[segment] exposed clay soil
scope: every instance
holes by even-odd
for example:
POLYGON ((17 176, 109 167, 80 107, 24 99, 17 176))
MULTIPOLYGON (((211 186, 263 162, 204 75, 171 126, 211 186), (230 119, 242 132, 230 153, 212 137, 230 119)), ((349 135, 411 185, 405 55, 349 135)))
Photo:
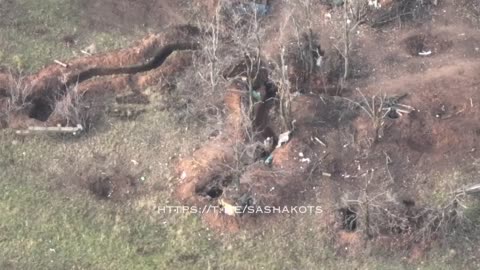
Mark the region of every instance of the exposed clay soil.
MULTIPOLYGON (((376 194, 385 189, 393 190, 399 201, 406 211, 413 204, 422 207, 429 195, 427 191, 436 188, 434 177, 454 171, 463 169, 460 164, 470 164, 478 158, 479 83, 478 78, 479 36, 474 26, 462 20, 454 23, 436 12, 453 13, 456 7, 445 5, 431 11, 435 20, 423 19, 420 26, 407 20, 401 29, 391 25, 382 31, 365 28, 359 31, 355 56, 363 60, 354 63, 353 78, 347 89, 335 92, 320 79, 309 86, 312 93, 326 93, 330 95, 299 95, 292 100, 292 119, 296 120, 295 131, 289 143, 272 152, 273 162, 268 167, 260 160, 247 165, 241 175, 232 176, 223 167, 229 167, 232 157, 224 152, 233 146, 215 141, 210 142, 177 166, 178 174, 184 177, 177 192, 179 198, 194 204, 215 203, 226 197, 236 205, 244 206, 243 196, 247 193, 256 206, 289 206, 301 204, 314 194, 320 192, 326 200, 325 206, 336 208, 346 194, 355 197, 366 188, 369 193, 376 194), (374 141, 375 131, 372 126, 372 119, 348 100, 353 99, 363 101, 357 89, 369 98, 375 95, 390 97, 407 95, 399 102, 414 108, 411 113, 399 115, 395 112, 384 117, 380 138, 374 141), (233 188, 217 182, 219 177, 223 179, 230 177, 239 178, 238 184, 233 188), (211 194, 205 192, 205 186, 215 191, 211 194), (321 191, 312 191, 312 187, 319 186, 321 191), (315 137, 324 142, 326 146, 319 144, 315 137), (329 96, 340 93, 347 97, 329 96), (208 164, 198 165, 200 159, 208 164)), ((207 222, 218 228, 235 229, 249 223, 249 218, 208 215, 207 222)), ((283 131, 277 119, 267 117, 266 124, 276 137, 283 131)), ((353 227, 337 226, 344 230, 355 231, 353 227)), ((416 222, 407 226, 422 226, 416 222)), ((228 128, 224 136, 230 138, 228 128)), ((319 20, 318 25, 329 24, 319 20)), ((273 39, 272 47, 276 45, 277 39, 273 39)), ((344 224, 341 217, 337 224, 344 224)))
MULTIPOLYGON (((298 80, 308 78, 309 82, 292 90, 290 119, 295 121, 289 141, 280 147, 266 150, 262 146, 268 137, 277 142, 281 133, 287 131, 279 117, 278 99, 268 99, 275 94, 268 77, 257 84, 254 89, 262 93, 261 100, 255 107, 253 125, 255 136, 249 138, 245 124, 245 103, 248 98, 247 86, 242 80, 232 79, 223 91, 223 105, 225 109, 225 123, 218 136, 206 142, 189 156, 180 160, 174 167, 179 180, 174 195, 178 200, 191 205, 221 204, 224 199, 237 206, 297 206, 320 194, 325 200, 326 215, 341 215, 336 224, 340 231, 338 245, 362 241, 353 232, 358 227, 352 223, 356 212, 340 207, 346 194, 357 199, 361 190, 375 195, 385 189, 392 190, 398 201, 411 202, 420 208, 427 201, 429 190, 436 188, 435 176, 462 169, 459 164, 470 164, 480 157, 478 147, 480 136, 480 81, 478 74, 480 67, 480 37, 478 26, 456 17, 458 6, 446 2, 429 8, 428 16, 415 18, 400 18, 401 27, 394 23, 373 27, 361 24, 353 42, 351 79, 346 83, 338 83, 338 54, 330 35, 335 35, 335 25, 325 14, 339 12, 320 5, 315 5, 318 15, 313 23, 313 31, 320 33, 320 41, 327 63, 332 63, 329 70, 307 75, 298 66, 289 77, 291 85, 299 86, 298 80), (364 103, 374 96, 379 98, 405 95, 399 103, 413 107, 410 113, 393 112, 382 119, 382 129, 374 129, 372 120, 355 102, 364 103), (254 153, 245 161, 239 159, 239 150, 254 153), (271 164, 265 162, 270 156, 271 164)), ((31 125, 48 125, 65 124, 65 119, 54 111, 44 112, 52 106, 51 96, 62 95, 62 85, 84 71, 94 67, 116 67, 136 64, 151 57, 156 48, 175 43, 193 42, 193 33, 186 28, 178 27, 147 37, 131 48, 94 56, 67 60, 68 68, 51 65, 27 77, 24 82, 30 90, 29 97, 33 105, 0 119, 0 127, 19 128, 31 125)), ((93 99, 106 94, 115 95, 138 92, 191 65, 191 52, 175 52, 160 67, 143 73, 94 78, 78 84, 79 95, 93 99)), ((107 1, 94 5, 91 14, 103 14, 104 8, 114 12, 111 22, 126 20, 136 25, 157 23, 152 21, 137 20, 138 15, 170 9, 168 1, 151 5, 144 1, 131 3, 107 1)), ((126 174, 88 177, 88 188, 99 197, 126 196, 137 186, 132 177, 126 174), (119 186, 119 196, 112 193, 119 186)), ((254 215, 230 216, 220 213, 203 215, 206 222, 219 230, 236 230, 254 222, 276 222, 275 218, 254 215)), ((278 59, 279 45, 295 37, 287 30, 283 29, 277 38, 265 38, 265 63, 278 59)), ((289 10, 277 1, 271 17, 266 18, 267 37, 276 36, 289 10)), ((0 74, 0 111, 6 111, 13 78, 6 74, 0 74)), ((411 208, 411 203, 404 203, 399 212, 411 208)), ((413 228, 421 221, 407 225, 413 228)), ((384 8, 391 8, 386 0, 384 8)))
MULTIPOLYGON (((176 55, 175 59, 167 61, 162 68, 143 73, 126 75, 119 74, 117 77, 105 79, 101 77, 84 82, 82 78, 87 73, 89 77, 93 77, 101 70, 133 65, 143 61, 160 53, 162 48, 173 48, 172 53, 176 51, 176 44, 193 43, 195 38, 192 28, 186 26, 171 29, 156 35, 151 35, 138 42, 134 47, 104 54, 72 59, 66 62, 67 67, 55 64, 46 67, 37 73, 20 79, 13 74, 0 74, 0 88, 3 94, 2 103, 4 107, 0 108, 6 113, 2 116, 11 128, 25 127, 33 123, 37 125, 55 125, 60 123, 64 124, 58 115, 54 113, 56 105, 67 97, 69 92, 75 91, 76 95, 87 98, 92 94, 95 98, 99 95, 113 94, 126 90, 138 92, 149 86, 158 84, 163 79, 174 71, 178 71, 188 64, 188 55, 176 55), (6 97, 15 96, 14 89, 24 88, 23 96, 8 104, 12 105, 7 109, 6 97), (20 102, 24 103, 15 107, 20 102)), ((85 123, 72 123, 76 125, 85 123)))

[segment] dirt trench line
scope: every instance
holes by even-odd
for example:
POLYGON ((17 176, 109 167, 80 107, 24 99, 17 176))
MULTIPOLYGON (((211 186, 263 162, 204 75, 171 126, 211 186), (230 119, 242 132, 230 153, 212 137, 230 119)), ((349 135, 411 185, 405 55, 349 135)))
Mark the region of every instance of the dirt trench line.
MULTIPOLYGON (((146 37, 132 47, 115 51, 92 56, 81 57, 65 61, 66 66, 55 64, 46 67, 34 74, 21 78, 12 74, 0 74, 0 101, 8 101, 0 103, 0 111, 9 117, 5 126, 13 128, 25 127, 33 123, 37 125, 43 123, 47 125, 52 123, 49 119, 54 110, 57 101, 61 100, 72 87, 76 87, 81 95, 91 91, 115 91, 119 89, 124 89, 127 85, 138 90, 156 84, 164 73, 171 73, 188 65, 187 57, 177 55, 178 61, 167 61, 170 55, 178 51, 190 51, 200 49, 197 41, 200 31, 195 27, 188 25, 171 27, 164 32, 146 37), (5 104, 19 94, 21 89, 22 101, 31 105, 10 116, 5 104), (166 62, 171 65, 161 72, 156 70, 166 62), (36 112, 44 110, 48 111, 38 116, 36 112), (112 75, 119 75, 114 78, 103 78, 112 75), (144 63, 136 64, 150 58, 144 63)), ((54 122, 58 123, 58 115, 54 122)))

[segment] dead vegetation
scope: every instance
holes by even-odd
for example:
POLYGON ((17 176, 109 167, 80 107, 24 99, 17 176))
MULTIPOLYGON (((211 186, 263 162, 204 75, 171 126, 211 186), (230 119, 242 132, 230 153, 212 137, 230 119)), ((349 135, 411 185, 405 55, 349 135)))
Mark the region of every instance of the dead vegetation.
MULTIPOLYGON (((299 8, 306 18, 290 15, 278 28, 280 37, 272 54, 265 25, 272 22, 270 6, 266 4, 219 1, 210 20, 198 22, 198 26, 181 26, 146 38, 130 49, 66 61, 67 67, 56 65, 48 66, 35 74, 23 77, 10 74, 0 76, 0 125, 15 128, 30 126, 31 122, 47 126, 92 126, 103 112, 133 120, 145 110, 137 105, 154 104, 175 114, 179 122, 197 121, 213 131, 211 139, 176 164, 175 171, 179 179, 174 193, 178 200, 191 205, 215 204, 222 207, 273 206, 296 206, 312 197, 313 182, 320 182, 337 197, 330 199, 340 217, 337 223, 342 231, 361 231, 367 239, 399 236, 412 242, 427 242, 448 236, 457 229, 468 224, 462 211, 462 203, 457 195, 443 205, 417 204, 416 200, 396 198, 410 183, 401 183, 399 178, 409 180, 415 176, 407 169, 418 161, 421 170, 435 163, 434 158, 423 161, 425 154, 438 158, 454 151, 460 129, 458 122, 423 113, 433 109, 414 99, 407 104, 399 103, 406 95, 392 95, 404 89, 374 87, 378 94, 364 93, 352 77, 354 52, 360 48, 358 29, 368 22, 377 29, 397 22, 402 24, 410 20, 425 20, 436 4, 432 1, 385 1, 385 8, 377 10, 358 0, 344 1, 340 18, 342 33, 325 48, 321 42, 323 33, 316 24, 313 1, 301 0, 288 3, 299 8), (386 172, 369 179, 365 185, 361 182, 376 170, 386 172), (357 88, 347 97, 339 97, 342 91, 351 87, 357 88), (449 130, 456 130, 452 136, 446 136, 449 130), (155 86, 155 93, 144 90, 155 86), (161 95, 162 104, 153 99, 161 95), (135 106, 120 108, 125 103, 135 106)), ((101 199, 116 197, 120 200, 136 190, 139 181, 128 173, 87 176, 88 189, 101 199)), ((453 42, 433 34, 415 34, 404 39, 399 46, 411 56, 420 57, 443 54, 453 47, 453 42)), ((222 213, 218 215, 205 215, 205 221, 214 226, 237 229, 259 216, 222 213)), ((478 83, 471 75, 473 68, 469 67, 458 76, 469 76, 469 83, 478 83)), ((428 93, 438 82, 436 77, 424 84, 432 83, 421 93, 428 93)), ((444 92, 424 95, 422 100, 437 99, 444 92)), ((476 144, 473 138, 462 151, 476 144)), ((453 85, 457 77, 441 85, 453 85)), ((458 109, 451 117, 461 115, 464 111, 458 109)), ((414 86, 408 85, 411 93, 415 94, 414 86)), ((472 113, 474 106, 470 97, 472 113)))
POLYGON ((420 243, 427 244, 437 240, 444 240, 451 237, 456 233, 460 234, 472 228, 473 225, 469 219, 465 217, 464 208, 464 197, 453 195, 446 202, 441 205, 432 206, 426 205, 419 205, 413 198, 398 196, 388 190, 383 192, 375 191, 372 194, 369 184, 370 176, 366 176, 365 187, 359 194, 357 198, 352 198, 352 194, 346 194, 342 197, 339 215, 341 229, 351 232, 359 232, 363 235, 365 239, 375 239, 381 237, 403 238, 403 242, 408 245, 412 243, 420 243))
MULTIPOLYGON (((152 70, 162 65, 169 55, 178 50, 194 50, 196 46, 195 36, 198 31, 192 26, 180 26, 167 31, 162 34, 148 37, 141 41, 137 47, 116 52, 79 58, 69 61, 66 67, 54 64, 43 69, 36 74, 25 77, 21 80, 13 76, 2 76, 0 85, 7 85, 2 87, 7 100, 18 102, 18 98, 31 105, 19 113, 30 118, 43 122, 48 122, 50 116, 57 108, 56 115, 71 118, 71 112, 72 98, 79 96, 84 97, 86 92, 102 91, 107 93, 131 86, 134 91, 157 83, 159 75, 155 69, 151 74, 143 74, 139 73, 152 70), (111 75, 123 75, 111 80, 102 81, 102 77, 111 75), (150 56, 154 57, 143 64, 134 65, 137 62, 146 59, 150 56), (22 86, 10 87, 8 86, 21 81, 22 86), (101 76, 97 80, 86 81, 96 76, 101 76), (132 79, 128 74, 135 76, 136 72, 141 74, 132 79), (23 90, 20 96, 17 90, 23 90), (28 93, 25 93, 24 89, 28 89, 28 93), (55 103, 60 100, 60 105, 55 103)), ((60 119, 64 122, 73 119, 60 119)))

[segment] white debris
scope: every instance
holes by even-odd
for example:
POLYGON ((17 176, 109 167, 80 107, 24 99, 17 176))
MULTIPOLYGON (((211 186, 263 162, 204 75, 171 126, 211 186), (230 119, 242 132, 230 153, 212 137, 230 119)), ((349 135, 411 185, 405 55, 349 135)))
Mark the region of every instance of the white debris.
POLYGON ((223 209, 223 213, 230 216, 235 216, 237 211, 237 207, 236 206, 229 203, 226 200, 222 199, 221 198, 220 202, 219 202, 223 209))
POLYGON ((432 51, 430 50, 428 51, 422 51, 418 53, 418 55, 423 56, 428 56, 432 54, 432 51))
POLYGON ((321 56, 319 56, 316 61, 316 65, 317 67, 321 67, 322 65, 323 57, 321 56))
POLYGON ((303 158, 299 160, 301 161, 299 162, 306 163, 304 162, 309 163, 311 162, 310 158, 303 158))
POLYGON ((97 51, 96 45, 93 42, 92 44, 82 50, 83 51, 82 53, 84 52, 91 55, 96 53, 97 51))
POLYGON ((288 132, 285 132, 279 135, 278 143, 276 147, 277 148, 281 147, 282 145, 287 143, 289 141, 290 137, 291 131, 286 131, 288 132))
POLYGON ((180 177, 181 180, 184 180, 187 176, 186 172, 184 171, 183 171, 180 177))
POLYGON ((303 152, 299 152, 299 156, 301 157, 305 157, 304 156, 303 152))
POLYGON ((135 160, 132 159, 131 161, 135 166, 139 164, 139 162, 135 160))
POLYGON ((373 6, 374 8, 379 9, 381 8, 381 5, 378 0, 369 0, 368 3, 369 6, 373 6))
POLYGON ((322 141, 318 138, 316 137, 314 137, 315 141, 316 141, 320 144, 325 147, 327 147, 327 145, 322 141))

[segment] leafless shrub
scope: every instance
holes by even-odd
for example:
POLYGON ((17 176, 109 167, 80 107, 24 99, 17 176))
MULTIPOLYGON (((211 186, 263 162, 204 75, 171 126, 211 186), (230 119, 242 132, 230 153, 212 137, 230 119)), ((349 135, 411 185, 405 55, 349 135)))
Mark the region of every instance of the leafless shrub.
POLYGON ((32 88, 30 84, 28 84, 23 76, 15 76, 10 73, 9 77, 10 86, 9 84, 7 106, 6 112, 7 116, 13 113, 19 112, 24 110, 28 108, 31 104, 31 103, 28 99, 32 92, 32 88))
POLYGON ((365 234, 366 238, 372 238, 382 235, 402 235, 413 241, 420 241, 427 242, 436 238, 445 238, 450 234, 464 226, 469 222, 465 217, 463 210, 460 206, 459 197, 454 197, 445 204, 436 206, 415 206, 413 202, 399 200, 389 192, 380 193, 373 195, 366 192, 356 199, 344 199, 343 203, 355 213, 355 219, 350 222, 356 222, 356 227, 365 234))
POLYGON ((211 22, 204 24, 199 24, 203 26, 203 32, 206 33, 200 42, 203 44, 201 53, 196 59, 198 64, 206 64, 206 69, 198 71, 198 76, 207 84, 208 84, 211 92, 215 93, 220 80, 222 79, 221 72, 223 63, 219 61, 219 52, 221 44, 221 20, 220 16, 221 6, 219 5, 216 9, 215 15, 211 22))
POLYGON ((384 111, 384 107, 386 96, 372 96, 371 98, 367 98, 363 93, 363 92, 358 89, 357 88, 357 92, 361 95, 362 101, 355 101, 348 98, 344 98, 348 101, 358 107, 368 116, 371 121, 374 132, 374 136, 373 141, 375 142, 383 137, 383 129, 385 122, 384 120, 388 112, 384 111))
POLYGON ((318 36, 313 33, 313 18, 312 5, 313 5, 311 0, 298 0, 301 9, 305 15, 305 23, 299 21, 293 18, 294 23, 297 42, 296 43, 299 51, 300 59, 304 66, 304 70, 306 73, 306 79, 308 80, 313 72, 319 67, 321 66, 321 58, 323 57, 323 53, 321 49, 318 36))
POLYGON ((288 67, 286 63, 285 56, 285 48, 283 47, 281 51, 280 59, 280 63, 273 70, 271 76, 273 80, 277 87, 277 95, 279 98, 279 108, 280 116, 282 120, 285 130, 290 130, 293 128, 291 125, 292 120, 290 115, 291 113, 291 98, 292 100, 290 82, 288 76, 288 67))
MULTIPOLYGON (((436 0, 400 0, 398 1, 393 1, 393 3, 386 8, 381 9, 372 15, 370 19, 372 27, 382 27, 391 23, 399 23, 400 25, 405 22, 411 20, 415 21, 423 19, 430 16, 430 11, 433 6, 438 4, 436 0)), ((474 1, 468 1, 473 3, 474 1)))
MULTIPOLYGON (((254 88, 253 84, 257 73, 256 67, 260 62, 258 46, 252 44, 260 40, 255 38, 253 33, 258 26, 255 14, 251 14, 251 10, 240 10, 237 5, 231 1, 219 1, 218 5, 212 18, 206 19, 197 23, 204 33, 199 41, 202 49, 194 53, 192 67, 185 71, 184 77, 189 79, 174 79, 175 88, 174 99, 182 101, 182 108, 185 119, 189 119, 215 125, 222 113, 222 98, 228 85, 234 80, 244 79, 250 91, 254 88), (241 72, 232 72, 230 71, 239 67, 241 72)), ((253 115, 253 98, 248 98, 249 102, 247 108, 249 115, 253 115)))
POLYGON ((249 119, 253 120, 254 116, 254 104, 259 101, 255 91, 259 87, 258 82, 262 67, 262 37, 265 35, 260 23, 261 18, 255 9, 248 9, 244 11, 239 11, 235 7, 231 7, 232 21, 236 28, 236 30, 232 32, 232 40, 237 48, 238 54, 243 56, 243 62, 245 65, 245 70, 243 74, 239 74, 245 82, 247 86, 248 96, 248 113, 249 119))
POLYGON ((462 0, 463 1, 459 1, 458 5, 462 10, 466 17, 474 23, 480 23, 480 3, 476 1, 462 0))
POLYGON ((52 114, 64 121, 66 126, 73 126, 80 125, 84 126, 86 125, 84 116, 82 114, 82 109, 81 96, 79 95, 77 86, 73 86, 75 87, 70 88, 62 99, 56 102, 54 110, 52 114))
MULTIPOLYGON (((350 213, 347 221, 355 225, 355 229, 362 232, 368 238, 374 238, 381 235, 402 235, 407 241, 422 242, 428 242, 434 239, 445 239, 453 233, 468 227, 471 223, 465 216, 464 211, 465 207, 463 202, 464 196, 453 193, 442 202, 435 205, 417 205, 416 202, 409 198, 399 198, 390 190, 381 191, 378 188, 372 191, 371 186, 371 181, 373 178, 373 171, 366 175, 364 187, 357 194, 359 195, 345 194, 342 200, 342 209, 349 209, 350 213)), ((354 228, 352 225, 346 229, 354 228)))
POLYGON ((324 53, 320 45, 319 35, 313 31, 315 22, 314 7, 316 1, 306 0, 287 0, 288 5, 291 10, 291 14, 287 16, 287 19, 281 29, 281 36, 285 35, 287 27, 293 31, 294 35, 293 39, 283 41, 284 46, 286 51, 285 56, 286 61, 291 68, 295 72, 294 78, 290 78, 293 88, 301 92, 310 87, 312 75, 321 69, 324 53))
POLYGON ((258 90, 268 77, 262 61, 262 49, 261 45, 264 32, 261 26, 261 13, 257 10, 255 5, 230 1, 220 1, 214 17, 212 21, 207 23, 204 27, 206 34, 202 42, 204 48, 195 60, 195 64, 198 69, 198 77, 203 85, 209 89, 209 95, 216 97, 222 97, 226 86, 234 81, 240 81, 246 86, 245 105, 244 109, 246 114, 244 127, 251 136, 254 132, 253 122, 255 118, 255 107, 261 100, 261 95, 258 90))
POLYGON ((368 1, 362 0, 348 0, 347 2, 346 0, 347 6, 347 11, 349 19, 350 19, 353 26, 357 25, 365 22, 366 20, 367 13, 368 13, 370 9, 368 1))
POLYGON ((349 76, 350 66, 350 52, 352 47, 352 39, 351 35, 359 25, 365 21, 364 16, 365 18, 367 7, 367 2, 360 0, 345 0, 344 3, 344 48, 343 52, 344 62, 344 74, 343 79, 347 80, 349 76))

